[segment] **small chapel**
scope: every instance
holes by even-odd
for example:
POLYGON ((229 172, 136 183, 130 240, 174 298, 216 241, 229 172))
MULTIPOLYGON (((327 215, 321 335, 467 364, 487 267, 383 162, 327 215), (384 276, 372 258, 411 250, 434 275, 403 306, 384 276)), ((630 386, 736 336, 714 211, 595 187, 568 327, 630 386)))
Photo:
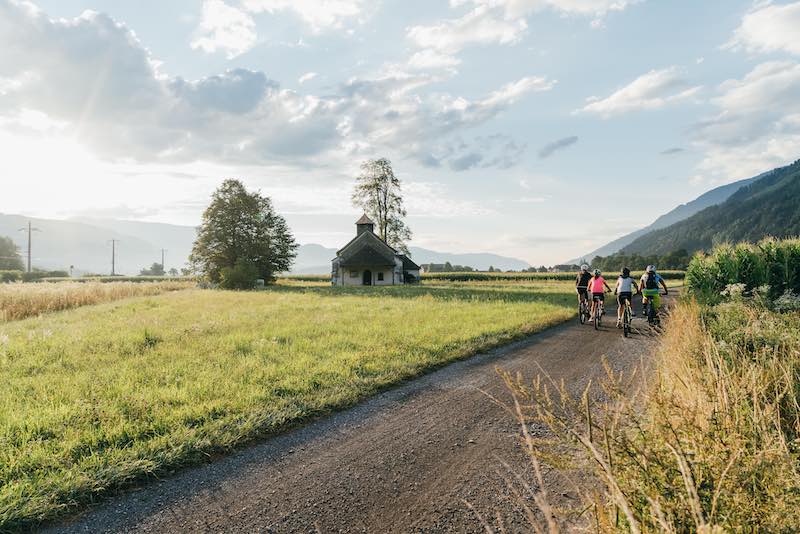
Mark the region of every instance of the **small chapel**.
POLYGON ((397 285, 420 282, 420 267, 407 256, 391 247, 374 232, 374 223, 365 213, 356 223, 356 236, 337 252, 337 256, 332 261, 332 286, 352 286, 397 285))

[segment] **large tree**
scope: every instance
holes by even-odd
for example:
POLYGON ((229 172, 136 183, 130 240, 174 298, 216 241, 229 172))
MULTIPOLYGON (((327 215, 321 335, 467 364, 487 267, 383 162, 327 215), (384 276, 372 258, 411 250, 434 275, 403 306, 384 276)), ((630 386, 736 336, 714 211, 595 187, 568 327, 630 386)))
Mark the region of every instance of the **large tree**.
POLYGON ((376 222, 378 229, 378 235, 389 245, 407 254, 409 253, 406 242, 411 238, 411 232, 403 220, 407 213, 404 207, 400 180, 395 176, 390 161, 384 157, 379 159, 368 160, 361 165, 361 174, 357 177, 352 199, 353 205, 362 209, 376 222))
POLYGON ((23 270, 24 266, 23 262, 19 255, 19 249, 10 237, 0 237, 0 270, 23 270))
POLYGON ((254 266, 260 277, 267 281, 273 281, 275 273, 289 271, 296 255, 297 245, 283 217, 276 213, 269 198, 257 192, 249 193, 240 181, 228 178, 213 194, 211 203, 205 211, 192 252, 190 260, 195 269, 216 283, 220 281, 224 270, 247 264, 254 266))

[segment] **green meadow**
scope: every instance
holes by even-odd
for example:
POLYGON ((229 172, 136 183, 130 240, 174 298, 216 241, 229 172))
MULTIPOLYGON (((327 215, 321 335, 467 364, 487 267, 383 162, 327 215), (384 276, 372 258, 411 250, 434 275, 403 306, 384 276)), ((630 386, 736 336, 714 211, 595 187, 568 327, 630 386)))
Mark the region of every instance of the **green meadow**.
POLYGON ((575 298, 570 282, 512 282, 499 280, 486 282, 428 282, 418 286, 344 289, 313 282, 285 281, 264 291, 242 292, 190 289, 93 305, 0 324, 0 372, 4 386, 0 391, 0 530, 27 528, 66 513, 113 490, 184 465, 206 461, 212 453, 223 452, 257 438, 354 403, 382 389, 446 363, 507 342, 566 320, 574 314, 575 298))

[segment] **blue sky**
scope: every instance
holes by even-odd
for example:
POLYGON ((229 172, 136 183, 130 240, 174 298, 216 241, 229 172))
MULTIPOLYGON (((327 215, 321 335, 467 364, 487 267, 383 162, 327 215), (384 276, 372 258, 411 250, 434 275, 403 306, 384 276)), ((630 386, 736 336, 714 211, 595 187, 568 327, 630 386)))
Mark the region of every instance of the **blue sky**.
POLYGON ((349 204, 349 192, 361 160, 389 156, 405 186, 413 244, 449 252, 488 251, 519 257, 533 264, 550 264, 574 257, 652 221, 658 215, 716 185, 747 177, 800 158, 800 2, 661 0, 219 0, 122 2, 107 0, 0 0, 0 162, 4 186, 0 212, 63 218, 89 215, 196 224, 211 192, 224 177, 236 177, 273 198, 302 242, 335 246, 348 241, 358 214, 349 204))

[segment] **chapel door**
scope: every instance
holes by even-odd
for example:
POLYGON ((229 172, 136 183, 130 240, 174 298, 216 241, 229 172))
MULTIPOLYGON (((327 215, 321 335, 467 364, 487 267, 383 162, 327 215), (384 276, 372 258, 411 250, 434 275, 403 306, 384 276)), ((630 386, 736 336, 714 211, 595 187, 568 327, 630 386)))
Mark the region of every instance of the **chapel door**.
POLYGON ((363 285, 368 286, 372 285, 372 272, 369 270, 365 270, 363 273, 363 285))

